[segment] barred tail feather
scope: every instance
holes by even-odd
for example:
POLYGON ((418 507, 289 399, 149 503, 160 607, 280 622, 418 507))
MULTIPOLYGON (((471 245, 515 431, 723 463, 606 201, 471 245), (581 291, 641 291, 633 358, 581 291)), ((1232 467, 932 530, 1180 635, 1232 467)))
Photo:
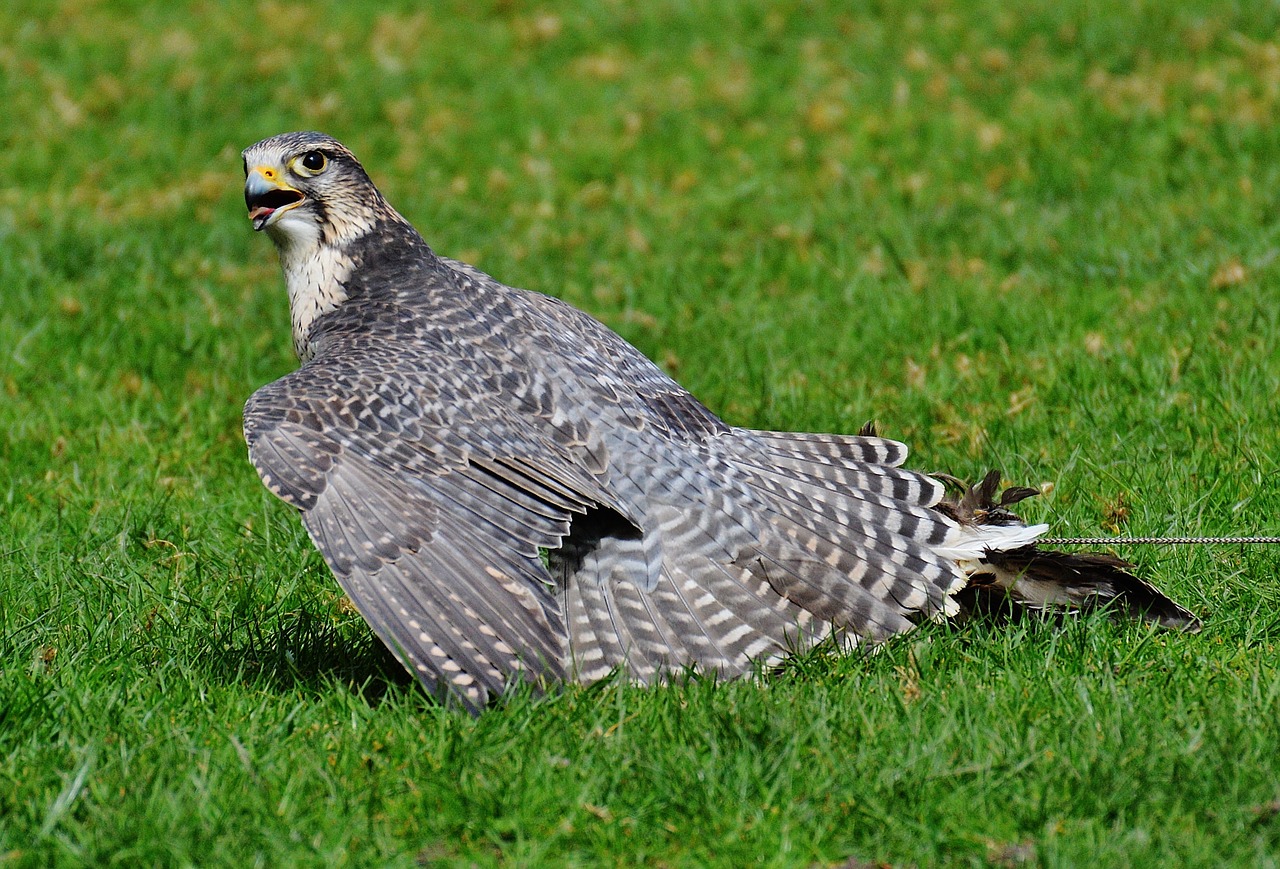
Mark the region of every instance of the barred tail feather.
POLYGON ((905 446, 866 433, 858 436, 792 434, 738 430, 739 438, 724 458, 735 474, 751 488, 759 505, 755 511, 772 531, 772 538, 761 541, 760 570, 769 574, 776 590, 798 606, 854 634, 877 640, 902 631, 923 618, 935 618, 955 609, 948 596, 965 583, 956 561, 935 550, 955 535, 955 521, 931 508, 943 494, 942 485, 929 477, 895 467, 905 458, 905 446))

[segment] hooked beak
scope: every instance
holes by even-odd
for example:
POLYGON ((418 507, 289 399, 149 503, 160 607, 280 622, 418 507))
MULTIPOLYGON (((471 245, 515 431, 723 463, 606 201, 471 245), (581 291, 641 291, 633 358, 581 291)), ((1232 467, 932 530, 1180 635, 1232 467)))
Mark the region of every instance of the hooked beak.
POLYGON ((245 183, 245 202, 255 231, 260 231, 275 222, 282 214, 305 200, 304 194, 281 181, 279 171, 268 166, 256 166, 249 171, 245 183))

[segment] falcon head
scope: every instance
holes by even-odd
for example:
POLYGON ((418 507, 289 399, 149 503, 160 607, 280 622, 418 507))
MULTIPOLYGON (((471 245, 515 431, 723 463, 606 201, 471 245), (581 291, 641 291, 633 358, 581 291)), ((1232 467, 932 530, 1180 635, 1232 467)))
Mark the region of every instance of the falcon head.
POLYGON ((245 201, 254 230, 265 230, 280 249, 346 242, 367 233, 379 219, 389 216, 390 209, 354 155, 337 140, 318 132, 295 132, 277 135, 258 142, 243 151, 245 175, 245 201))

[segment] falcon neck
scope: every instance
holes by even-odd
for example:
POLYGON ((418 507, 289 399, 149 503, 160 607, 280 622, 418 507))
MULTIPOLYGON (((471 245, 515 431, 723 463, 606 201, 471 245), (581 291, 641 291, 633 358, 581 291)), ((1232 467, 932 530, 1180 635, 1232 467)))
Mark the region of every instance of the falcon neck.
POLYGON ((294 350, 302 362, 309 361, 317 352, 318 321, 353 298, 377 295, 380 290, 393 289, 402 280, 418 274, 436 262, 434 253, 407 221, 394 212, 375 223, 360 235, 342 240, 317 237, 308 244, 294 244, 280 247, 279 254, 289 296, 294 350))

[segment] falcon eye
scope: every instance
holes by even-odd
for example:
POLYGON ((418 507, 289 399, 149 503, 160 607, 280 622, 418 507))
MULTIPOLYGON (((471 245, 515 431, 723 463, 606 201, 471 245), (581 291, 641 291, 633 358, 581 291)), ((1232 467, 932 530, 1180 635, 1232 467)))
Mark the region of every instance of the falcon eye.
POLYGON ((327 163, 327 158, 321 151, 309 151, 302 156, 299 161, 302 168, 313 174, 317 174, 323 170, 327 163))

